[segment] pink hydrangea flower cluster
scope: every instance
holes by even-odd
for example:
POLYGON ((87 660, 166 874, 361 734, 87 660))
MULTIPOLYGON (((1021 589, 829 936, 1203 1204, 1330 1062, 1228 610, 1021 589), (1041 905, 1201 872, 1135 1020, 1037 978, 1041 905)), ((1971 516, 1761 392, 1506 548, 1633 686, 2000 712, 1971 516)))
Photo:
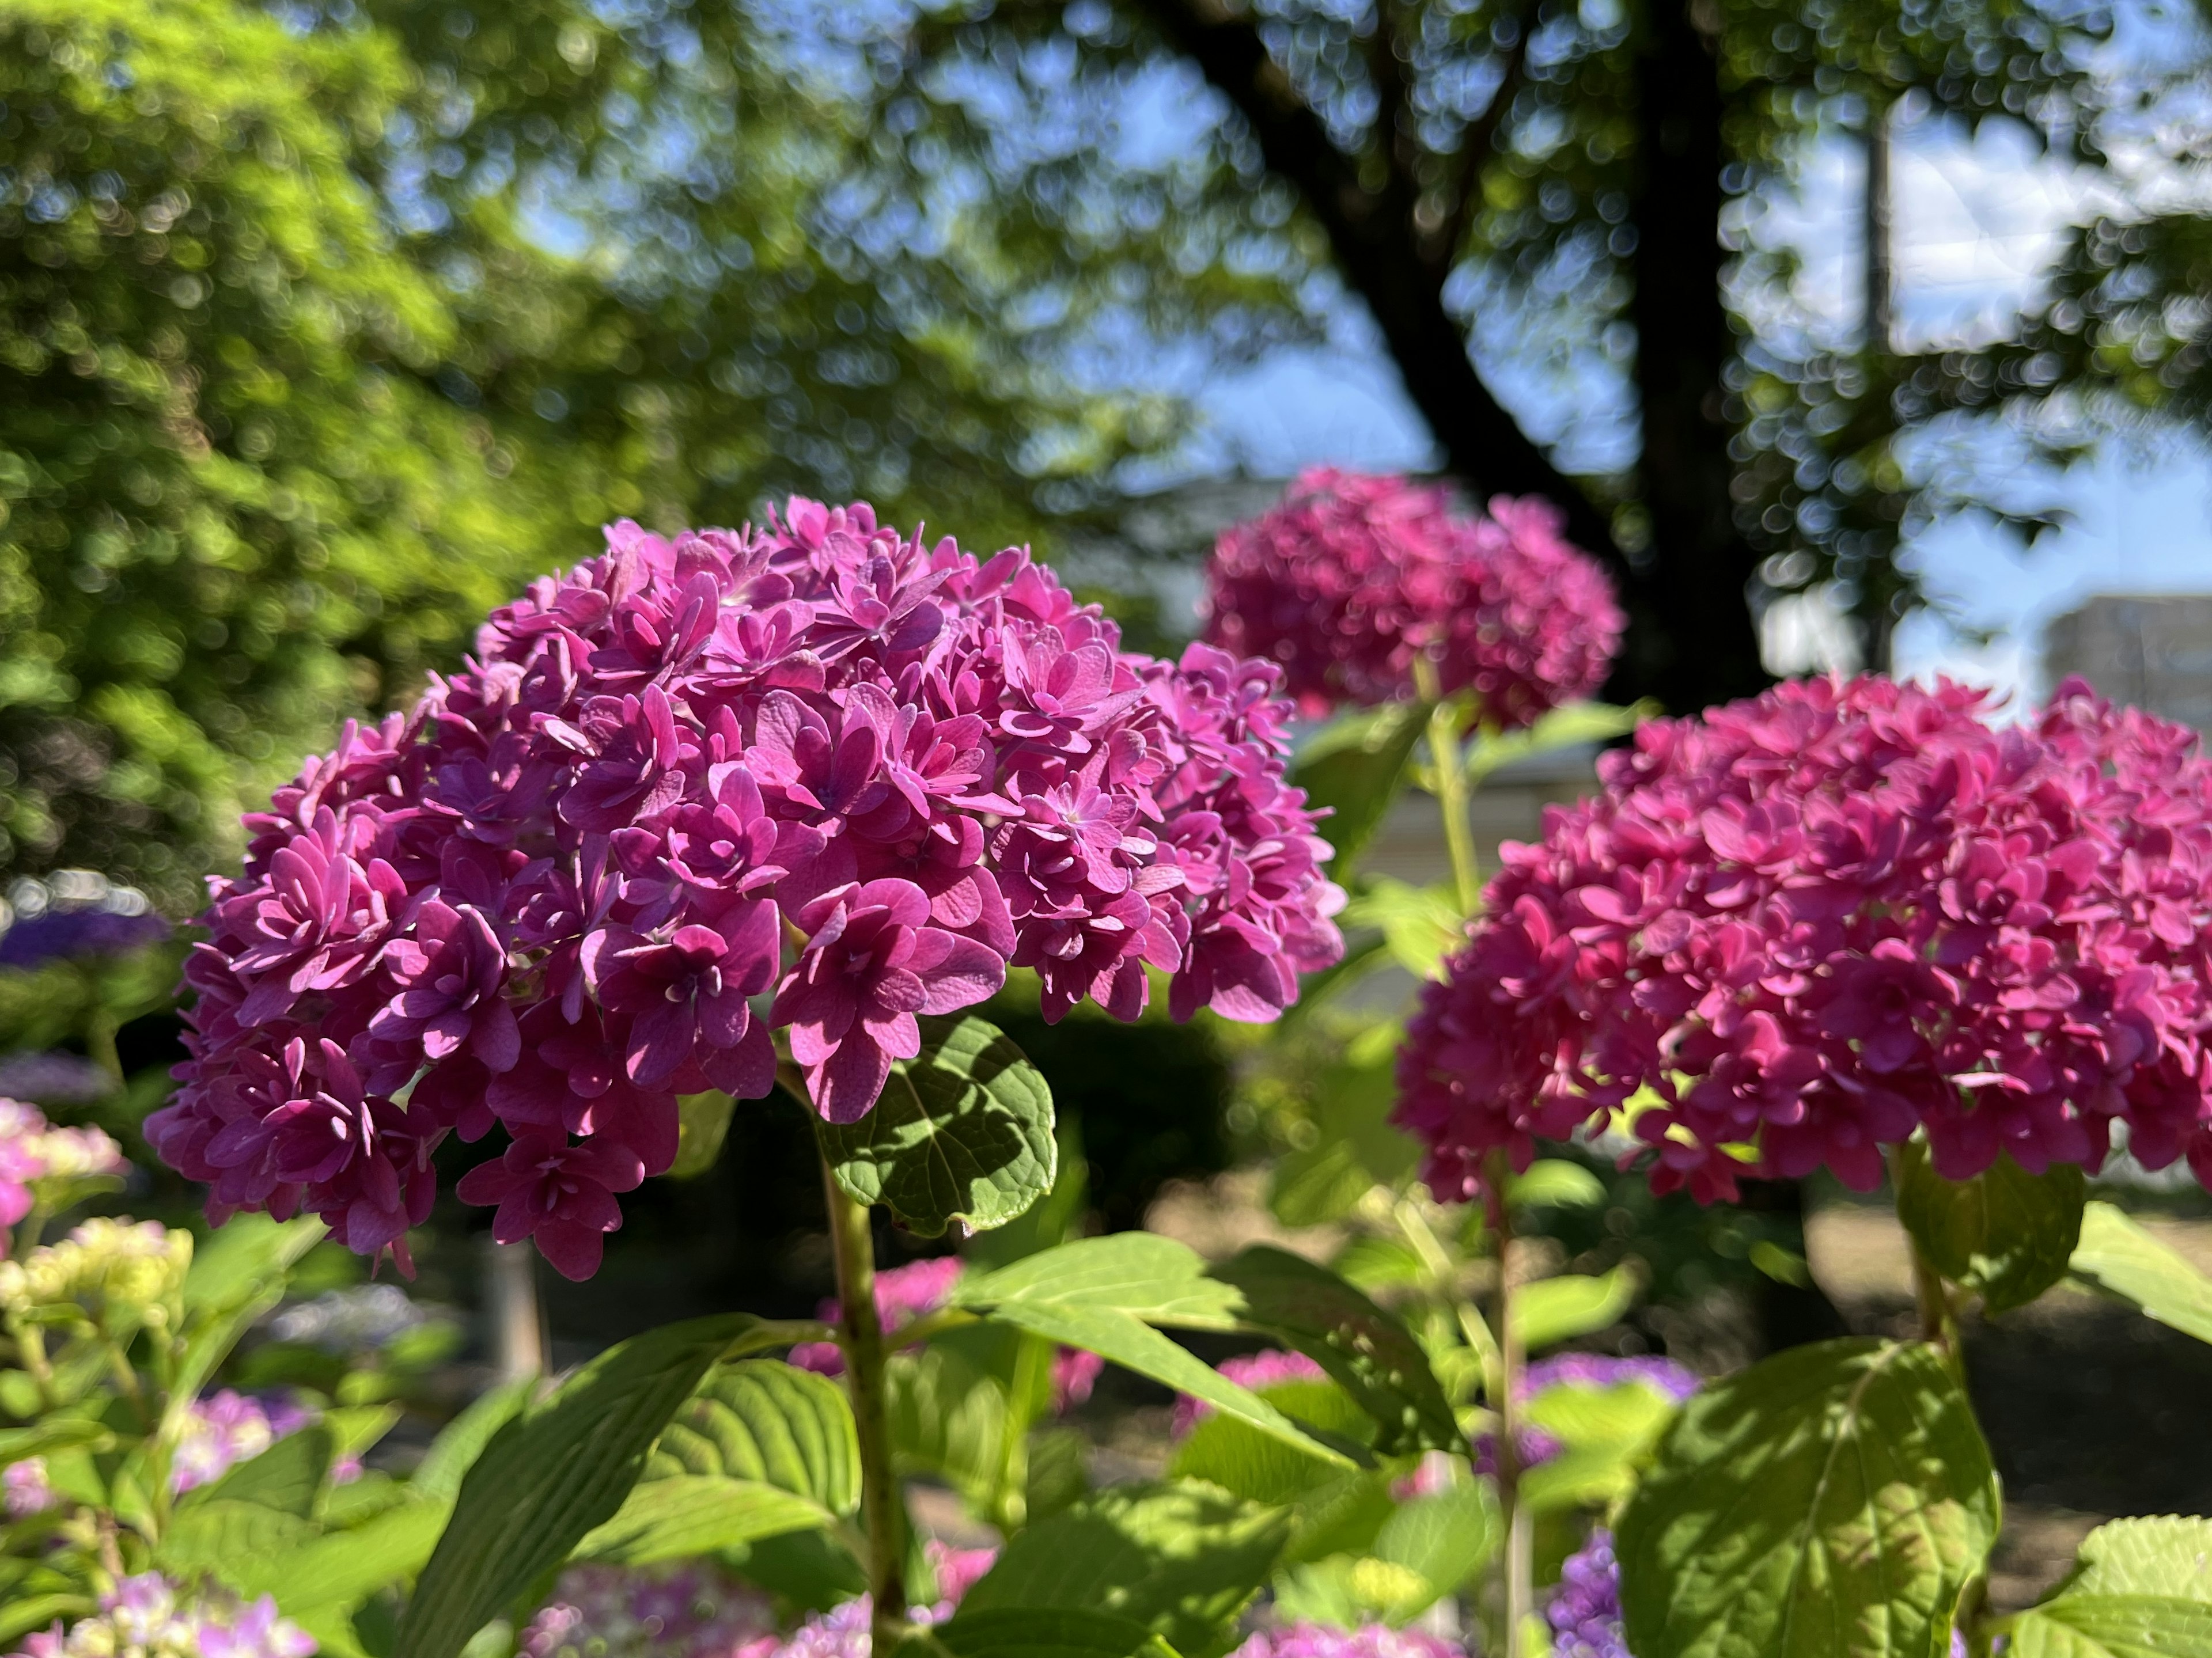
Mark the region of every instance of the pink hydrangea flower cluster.
POLYGON ((1944 683, 1931 690, 1871 677, 1787 684, 1697 720, 1647 723, 1631 750, 1605 756, 1598 798, 1548 812, 1541 843, 1509 847, 1469 942, 1425 996, 1400 1058, 1398 1121, 1426 1140, 1431 1187, 1455 1198, 1475 1187, 1486 1152, 1503 1146, 1524 1167, 1537 1138, 1560 1139, 1627 1107, 1661 1191, 1687 1185, 1702 1201, 1734 1196, 1739 1174, 1800 1175, 1824 1164, 1861 1190, 1881 1179, 1881 1148, 1924 1127, 1940 1173, 1965 1179, 2007 1152, 2025 1169, 2101 1162, 2120 1123, 2134 1155, 2154 1169, 2186 1155, 2201 1180, 2212 1169, 2212 768, 2188 730, 2106 704, 2075 680, 2033 724, 1996 731, 1985 723, 1986 694, 1944 683))
MULTIPOLYGON (((1259 1391, 1280 1383, 1328 1380, 1327 1373, 1318 1363, 1302 1352, 1270 1349, 1225 1358, 1216 1368, 1220 1376, 1250 1390, 1259 1391)), ((1170 1432, 1177 1440, 1188 1435, 1202 1420, 1212 1414, 1214 1406, 1191 1395, 1177 1394, 1170 1432)))
POLYGON ((80 1619, 64 1632, 60 1623, 26 1637, 15 1658, 310 1658, 318 1650, 316 1641, 296 1625, 279 1616, 274 1597, 264 1595, 247 1603, 222 1594, 190 1594, 156 1571, 122 1578, 112 1591, 100 1597, 96 1614, 80 1619))
MULTIPOLYGON (((0 1097, 0 1225, 13 1225, 28 1214, 38 1201, 36 1186, 39 1181, 120 1175, 129 1168, 115 1140, 95 1127, 55 1127, 35 1107, 14 1099, 0 1097)), ((5 1252, 5 1240, 0 1240, 0 1253, 5 1252)))
POLYGON ((570 1566, 560 1575, 553 1596, 520 1632, 515 1647, 521 1658, 730 1658, 775 1641, 773 1603, 764 1592, 726 1576, 709 1562, 699 1561, 648 1567, 589 1564, 570 1566))
POLYGON ((661 537, 617 524, 605 553, 492 614, 464 671, 437 682, 410 714, 356 729, 252 817, 244 875, 216 883, 185 977, 197 995, 182 1090, 147 1132, 170 1164, 210 1186, 211 1212, 314 1210, 358 1252, 398 1252, 433 1199, 432 1150, 449 1133, 471 1142, 503 1126, 512 1144, 460 1180, 463 1199, 496 1206, 495 1236, 529 1236, 570 1278, 593 1272, 625 1193, 674 1159, 678 1096, 713 1089, 757 1098, 773 1084, 780 1029, 821 1114, 848 1123, 872 1108, 892 1063, 920 1052, 917 1016, 951 1013, 992 995, 1012 963, 1037 970, 1048 1018, 1087 998, 1129 1019, 1146 1005, 1149 969, 1169 975, 1171 1011, 1268 1020, 1342 950, 1315 817, 1283 779, 1289 714, 1276 669, 1195 644, 1175 664, 1121 651, 1115 626, 1015 548, 986 560, 878 525, 870 508, 794 501, 765 528, 661 537))
MULTIPOLYGON (((957 1256, 927 1258, 876 1274, 874 1297, 882 1329, 895 1346, 902 1327, 945 1306, 965 1264, 957 1256)), ((1063 1347, 1056 1349, 1051 1370, 1052 1408, 1056 1416, 1088 1400, 1105 1363, 1102 1357, 1079 1349, 1063 1347)), ((827 1376, 842 1376, 845 1368, 842 1351, 835 1340, 798 1344, 787 1355, 792 1364, 827 1376)), ((842 1318, 842 1301, 833 1297, 818 1303, 816 1315, 821 1321, 835 1325, 842 1318)))
MULTIPOLYGON (((516 1647, 522 1658, 869 1658, 871 1601, 866 1594, 809 1618, 787 1634, 777 1632, 769 1596, 702 1561, 644 1568, 599 1564, 573 1565, 561 1575, 554 1596, 520 1631, 516 1647)), ((927 1627, 948 1619, 967 1591, 996 1561, 995 1549, 955 1549, 933 1539, 924 1546, 940 1590, 937 1602, 911 1610, 912 1621, 927 1627)))
POLYGON ((1352 1630, 1317 1624, 1296 1624, 1263 1628, 1253 1633, 1231 1655, 1231 1658, 1467 1658, 1466 1649, 1455 1643, 1416 1631, 1393 1629, 1379 1624, 1352 1630))
POLYGON ((1485 518, 1458 514, 1443 489, 1319 467, 1301 474, 1276 509, 1223 533, 1209 568, 1207 639, 1232 651, 1281 663, 1303 712, 1318 715, 1342 701, 1370 706, 1411 695, 1415 658, 1428 656, 1445 694, 1473 689, 1486 721, 1506 730, 1528 724, 1553 707, 1590 695, 1603 680, 1626 622, 1598 564, 1561 538, 1562 515, 1547 501, 1498 496, 1485 518))

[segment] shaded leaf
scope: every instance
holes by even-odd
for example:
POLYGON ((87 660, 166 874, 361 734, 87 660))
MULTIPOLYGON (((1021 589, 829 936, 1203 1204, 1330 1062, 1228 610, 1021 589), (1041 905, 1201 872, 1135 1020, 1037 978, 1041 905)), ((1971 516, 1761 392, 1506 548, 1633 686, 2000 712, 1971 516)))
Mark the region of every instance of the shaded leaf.
POLYGON ((1419 1145, 1388 1121, 1396 1098, 1394 1054, 1364 1066, 1340 1060, 1323 1072, 1314 1094, 1314 1145, 1280 1157, 1271 1178, 1270 1208, 1288 1226, 1322 1224, 1347 1215, 1375 1185, 1393 1183, 1413 1169, 1419 1159, 1419 1145))
POLYGON ((1319 828, 1335 852, 1330 868, 1333 878, 1345 880, 1401 791, 1408 761, 1425 728, 1428 714, 1425 705, 1396 701, 1379 708, 1346 710, 1306 739, 1299 748, 1290 771, 1290 781, 1306 792, 1309 805, 1332 813, 1319 828))
POLYGON ((1023 1530, 1006 1544, 994 1568, 969 1591, 960 1617, 993 1611, 1046 1607, 1105 1613, 1143 1625, 1193 1658, 1208 1658, 1228 1645, 1234 1618, 1258 1591, 1281 1552, 1291 1528, 1287 1515, 1199 1484, 1120 1486, 1097 1493, 1065 1513, 1023 1530))
POLYGON ((1005 1388, 955 1349, 933 1343, 917 1353, 895 1355, 886 1366, 887 1418, 894 1455, 902 1473, 931 1474, 944 1479, 972 1504, 987 1504, 1004 1467, 1008 1410, 1005 1388))
POLYGON ((708 1373, 663 1432, 646 1469, 649 1479, 689 1473, 763 1483, 803 1497, 834 1514, 851 1513, 859 1502, 859 1452, 851 1409, 842 1385, 830 1378, 770 1358, 719 1364, 708 1373))
POLYGON ((288 1551, 240 1558, 224 1575, 244 1594, 272 1594, 287 1616, 301 1617, 320 1607, 350 1607, 373 1591, 415 1575, 428 1558, 448 1517, 447 1503, 410 1500, 353 1529, 322 1535, 288 1551))
POLYGON ((421 1576, 402 1624, 394 1658, 455 1658, 477 1631, 568 1556, 584 1535, 617 1513, 641 1473, 651 1445, 716 1360, 751 1337, 781 1333, 746 1315, 728 1315, 665 1327, 611 1347, 568 1377, 550 1399, 512 1418, 494 1435, 462 1479, 454 1513, 421 1576))
POLYGON ((255 1297, 270 1277, 280 1277, 326 1234, 324 1223, 310 1216, 278 1223, 263 1213, 237 1214, 197 1248, 181 1292, 187 1314, 215 1314, 228 1310, 255 1297))
POLYGON ((709 1170, 719 1158, 734 1112, 735 1102, 730 1096, 716 1090, 700 1094, 683 1096, 678 1101, 678 1147, 676 1158, 665 1173, 673 1179, 691 1179, 709 1170))
MULTIPOLYGON (((1213 1413, 1200 1419, 1175 1450, 1167 1471, 1173 1479, 1204 1480, 1238 1497, 1271 1505, 1289 1505, 1316 1488, 1344 1477, 1344 1468, 1235 1418, 1213 1413)), ((1346 1391, 1334 1381, 1305 1380, 1279 1382, 1255 1390, 1256 1395, 1297 1421, 1346 1438, 1353 1437, 1369 1421, 1346 1391)))
MULTIPOLYGON (((1178 1658, 1174 1649, 1140 1624, 1098 1613, 1063 1609, 1023 1608, 969 1612, 964 1607, 960 1616, 928 1633, 928 1646, 953 1658, 1178 1658)), ((902 1643, 898 1658, 914 1658, 908 1643, 902 1643)))
POLYGON ((1850 1339, 1790 1349, 1696 1395, 1675 1419, 1618 1527, 1627 1645, 1641 1658, 1715 1658, 1750 1652, 1777 1658, 1924 1658, 1942 1649, 1963 1586, 1982 1568, 1996 1532, 1999 1504, 1989 1452, 1955 1375, 1927 1344, 1850 1339))
POLYGON ((639 1482, 614 1517, 588 1533, 576 1546, 575 1557, 636 1566, 714 1553, 760 1539, 829 1526, 836 1517, 819 1503, 777 1485, 720 1476, 688 1474, 639 1482))
POLYGON ((1376 1449, 1387 1456, 1427 1449, 1464 1448, 1455 1418, 1419 1344, 1402 1323, 1337 1274, 1294 1254, 1267 1246, 1255 1246, 1213 1269, 1212 1276, 1242 1292, 1241 1323, 1246 1329, 1269 1336, 1314 1358, 1377 1424, 1376 1449))
POLYGON ((186 1493, 177 1504, 179 1515, 207 1503, 246 1503, 275 1509, 304 1520, 312 1517, 332 1461, 334 1438, 328 1426, 317 1424, 281 1438, 258 1455, 233 1467, 217 1480, 186 1493))
POLYGON ((1899 1148, 1897 1210, 1900 1220, 1924 1254, 1944 1277, 1979 1294, 1992 1315, 2025 1305, 2063 1279, 2081 1236, 2087 1179, 2078 1165, 2056 1163, 2042 1175, 2030 1175, 2002 1151, 1991 1167, 1968 1181, 1953 1182, 1935 1173, 1925 1143, 1912 1139, 1899 1148))
POLYGON ((817 1132, 841 1187, 859 1202, 885 1204, 899 1224, 922 1236, 939 1236, 955 1221, 976 1230, 995 1229, 1024 1212, 1054 1186, 1056 1163, 1051 1095, 1045 1079, 1005 1034, 979 1016, 923 1018, 921 1055, 895 1064, 881 1098, 866 1115, 851 1125, 818 1123, 817 1132))
POLYGON ((283 1510, 250 1502, 211 1501, 179 1510, 163 1533, 154 1556, 155 1564, 174 1576, 185 1577, 205 1570, 227 1579, 239 1563, 291 1552, 314 1538, 317 1530, 312 1521, 283 1510))

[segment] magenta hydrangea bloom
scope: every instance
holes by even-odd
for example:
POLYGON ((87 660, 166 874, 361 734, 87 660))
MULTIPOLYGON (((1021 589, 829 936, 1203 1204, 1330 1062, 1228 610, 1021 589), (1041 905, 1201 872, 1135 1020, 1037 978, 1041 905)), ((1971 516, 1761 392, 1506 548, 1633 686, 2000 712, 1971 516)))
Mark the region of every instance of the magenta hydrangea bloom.
POLYGON ((1263 1628, 1253 1633, 1231 1655, 1231 1658, 1466 1658, 1466 1649, 1458 1643, 1416 1631, 1393 1629, 1382 1625, 1370 1625, 1353 1631, 1320 1624, 1292 1624, 1263 1628))
MULTIPOLYGON (((1328 1380, 1327 1373, 1318 1363, 1302 1352, 1269 1349, 1226 1358, 1215 1368, 1223 1377, 1254 1391, 1285 1382, 1328 1380)), ((1213 1412, 1213 1406, 1188 1394, 1177 1394, 1170 1429, 1172 1436, 1181 1439, 1213 1412)))
POLYGON ((495 1208, 497 1238, 532 1237, 564 1274, 588 1275, 622 1218, 618 1196, 671 1164, 678 1145, 677 1097, 713 1088, 757 1098, 773 1084, 779 1029, 821 1114, 847 1123, 871 1109, 890 1066, 920 1051, 920 1019, 975 1005, 1000 987, 1009 963, 1036 968, 1050 1019, 1086 999, 1133 1019, 1164 974, 1174 1014, 1272 1019, 1342 950, 1316 816, 1284 780, 1290 711, 1278 669, 1197 644, 1171 664, 1121 650, 1116 628, 1017 548, 985 560, 878 525, 870 508, 794 501, 764 528, 658 537, 625 522, 607 531, 608 551, 493 613, 463 671, 437 681, 412 712, 345 734, 254 816, 243 875, 216 882, 185 976, 196 997, 179 1093, 147 1127, 167 1162, 210 1187, 210 1212, 314 1211, 355 1250, 398 1254, 434 1198, 434 1149, 504 1129, 506 1148, 462 1177, 459 1195, 495 1208))
POLYGON ((1318 715, 1340 701, 1374 705, 1411 695, 1415 658, 1427 656, 1445 693, 1474 690, 1485 720, 1502 729, 1523 726, 1558 704, 1589 695, 1603 680, 1626 623, 1602 569, 1561 537, 1562 515, 1542 501, 1496 497, 1486 518, 1457 513, 1443 489, 1319 467, 1300 475, 1277 508, 1222 534, 1209 568, 1207 639, 1232 651, 1281 663, 1303 712, 1318 715))
POLYGON ((2116 711, 2074 680, 2033 724, 1996 730, 1985 724, 1986 694, 1944 683, 1931 689, 1870 677, 1790 683, 1696 720, 1647 723, 1632 749, 1604 756, 1598 798, 1548 812, 1540 844, 1508 847, 1469 942, 1425 995, 1400 1058, 1398 1121, 1426 1141, 1431 1188, 1451 1198, 1474 1189, 1486 1153, 1502 1146, 1524 1168, 1538 1138, 1561 1139, 1626 1106, 1661 1191, 1687 1186, 1701 1200, 1733 1197, 1739 1175, 1801 1175, 1825 1164, 1860 1190, 1881 1180, 1881 1148, 1924 1127, 1940 1173, 1965 1179, 2006 1151, 2024 1168, 2100 1163, 2120 1123, 2132 1154, 2154 1169, 2186 1155, 2200 1179, 2212 1180, 2212 769, 2192 732, 2134 711, 2116 711))
POLYGON ((1546 1618, 1552 1629, 1554 1658, 1632 1658, 1626 1643, 1620 1600, 1620 1570, 1609 1531, 1594 1528, 1583 1548, 1569 1557, 1562 1566, 1561 1576, 1546 1607, 1546 1618))

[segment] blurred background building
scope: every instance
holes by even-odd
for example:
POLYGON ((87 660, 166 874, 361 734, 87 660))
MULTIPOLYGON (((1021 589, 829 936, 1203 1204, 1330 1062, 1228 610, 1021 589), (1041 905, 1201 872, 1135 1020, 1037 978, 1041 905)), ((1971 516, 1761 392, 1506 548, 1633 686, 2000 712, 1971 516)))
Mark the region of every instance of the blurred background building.
POLYGON ((2043 654, 2046 688, 2077 673, 2114 702, 2132 705, 2203 731, 2212 731, 2212 595, 2144 597, 2103 595, 2053 619, 2048 626, 2043 654))

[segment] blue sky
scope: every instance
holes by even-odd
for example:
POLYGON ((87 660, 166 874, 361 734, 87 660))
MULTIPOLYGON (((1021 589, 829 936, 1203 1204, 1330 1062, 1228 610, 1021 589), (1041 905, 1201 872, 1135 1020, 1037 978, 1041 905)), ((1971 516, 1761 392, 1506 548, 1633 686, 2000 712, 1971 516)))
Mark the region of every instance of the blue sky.
MULTIPOLYGON (((1988 448, 1990 485, 2063 504, 2071 522, 2030 548, 1972 519, 1942 522, 1917 539, 1907 553, 1951 619, 1925 612, 1905 623, 1896 640, 1896 669, 1916 677, 1945 673, 1995 687, 2023 705, 2046 692, 2036 659, 2045 623, 2094 594, 2212 592, 2212 462, 2197 440, 2178 433, 2162 440, 2107 446, 2094 461, 2062 477, 2008 476, 1998 446, 1988 448)), ((2045 163, 2021 131, 1992 121, 1975 137, 1930 127, 1900 132, 1893 162, 1895 300, 1901 343, 1918 346, 1996 335, 2037 295, 2041 273, 2068 222, 2105 186, 2045 163)), ((1211 427, 1205 446, 1214 464, 1268 477, 1323 461, 1383 471, 1435 465, 1429 434, 1364 314, 1347 313, 1327 347, 1280 350, 1250 367, 1219 374, 1196 389, 1211 427)), ((1790 301, 1802 320, 1847 332, 1858 319, 1860 155, 1856 145, 1835 143, 1808 155, 1792 189, 1759 203, 1752 234, 1796 248, 1803 265, 1790 301)), ((1502 365, 1492 368, 1500 392, 1539 429, 1558 429, 1561 416, 1502 365)))

